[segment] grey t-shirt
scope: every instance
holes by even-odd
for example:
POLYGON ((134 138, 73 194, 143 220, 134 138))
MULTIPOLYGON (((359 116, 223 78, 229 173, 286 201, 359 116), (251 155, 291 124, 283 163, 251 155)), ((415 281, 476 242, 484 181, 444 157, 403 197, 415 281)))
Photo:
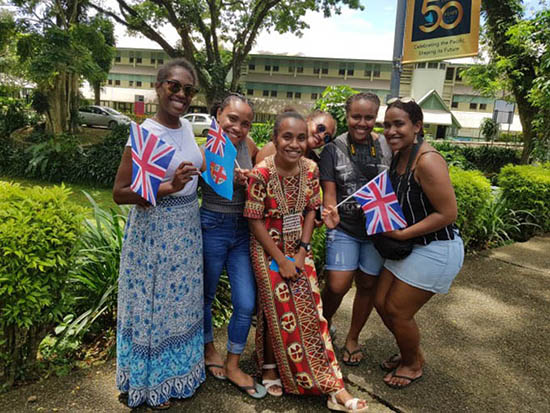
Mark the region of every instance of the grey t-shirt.
MULTIPOLYGON (((366 142, 361 144, 353 143, 354 151, 350 148, 351 137, 349 140, 347 132, 337 137, 333 142, 325 146, 321 154, 321 159, 319 164, 321 181, 330 181, 336 183, 338 203, 352 194, 384 170, 388 170, 391 163, 392 152, 384 136, 380 133, 377 140, 373 140, 374 151, 371 147, 370 143, 366 142), (345 154, 336 146, 336 141, 343 143, 347 150, 345 154), (351 163, 351 158, 362 173, 359 173, 351 163)), ((340 223, 337 228, 354 237, 363 240, 367 239, 364 214, 353 197, 339 207, 340 223)))

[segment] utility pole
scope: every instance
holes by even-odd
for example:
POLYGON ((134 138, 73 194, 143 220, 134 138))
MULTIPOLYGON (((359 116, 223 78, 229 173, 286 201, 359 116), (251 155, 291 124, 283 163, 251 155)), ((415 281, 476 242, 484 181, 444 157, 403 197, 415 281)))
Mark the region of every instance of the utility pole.
POLYGON ((406 18, 406 0, 398 0, 396 18, 394 43, 392 65, 392 71, 390 87, 390 94, 388 95, 388 99, 394 97, 399 97, 400 79, 402 66, 401 64, 401 60, 403 53, 403 47, 406 18))

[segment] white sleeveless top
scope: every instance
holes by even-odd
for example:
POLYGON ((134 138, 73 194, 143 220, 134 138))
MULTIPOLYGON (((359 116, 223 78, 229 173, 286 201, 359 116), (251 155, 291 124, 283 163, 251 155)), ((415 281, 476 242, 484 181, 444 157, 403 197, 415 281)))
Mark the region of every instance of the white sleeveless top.
MULTIPOLYGON (((195 140, 191 125, 187 119, 181 119, 181 127, 175 129, 167 128, 156 121, 152 119, 148 118, 140 125, 168 144, 174 146, 176 150, 163 180, 165 182, 172 180, 175 172, 180 163, 184 161, 190 161, 196 167, 200 169, 202 165, 203 160, 201 152, 195 140)), ((169 195, 173 197, 178 196, 190 195, 196 192, 198 183, 198 176, 194 176, 191 181, 187 183, 183 189, 169 195)), ((131 146, 131 141, 129 137, 126 146, 131 146)))

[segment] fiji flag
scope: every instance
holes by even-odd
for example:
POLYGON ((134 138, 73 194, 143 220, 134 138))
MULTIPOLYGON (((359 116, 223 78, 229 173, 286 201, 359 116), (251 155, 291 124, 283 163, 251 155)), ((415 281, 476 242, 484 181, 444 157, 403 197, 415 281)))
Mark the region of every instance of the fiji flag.
POLYGON ((135 192, 153 205, 156 205, 156 198, 159 186, 166 174, 166 171, 175 153, 175 148, 167 144, 156 136, 140 126, 136 122, 131 122, 130 128, 130 132, 132 155, 132 177, 131 190, 135 192))
POLYGON ((365 213, 366 217, 366 229, 367 235, 371 235, 395 230, 404 228, 408 225, 391 184, 387 171, 384 171, 369 182, 353 195, 365 213))
POLYGON ((233 199, 233 186, 234 164, 237 154, 237 150, 228 137, 213 118, 204 148, 205 148, 206 171, 202 173, 203 180, 219 195, 229 200, 233 199))

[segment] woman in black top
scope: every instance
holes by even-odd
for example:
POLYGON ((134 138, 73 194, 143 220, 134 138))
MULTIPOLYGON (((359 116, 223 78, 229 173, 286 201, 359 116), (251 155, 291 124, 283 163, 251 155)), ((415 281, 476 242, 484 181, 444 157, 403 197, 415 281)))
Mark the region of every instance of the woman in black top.
POLYGON ((395 155, 390 174, 393 187, 399 195, 400 203, 408 224, 406 228, 383 234, 398 240, 414 240, 413 252, 403 260, 385 260, 378 284, 375 300, 375 305, 385 324, 394 335, 400 352, 382 363, 380 367, 389 372, 384 378, 386 384, 394 388, 403 388, 422 378, 424 358, 419 346, 420 339, 418 327, 413 316, 436 293, 446 293, 462 265, 464 254, 462 241, 453 225, 457 215, 456 199, 444 158, 432 147, 422 139, 423 115, 420 106, 410 98, 389 100, 385 116, 384 133, 395 155), (409 172, 407 168, 411 155, 413 158, 409 172))

